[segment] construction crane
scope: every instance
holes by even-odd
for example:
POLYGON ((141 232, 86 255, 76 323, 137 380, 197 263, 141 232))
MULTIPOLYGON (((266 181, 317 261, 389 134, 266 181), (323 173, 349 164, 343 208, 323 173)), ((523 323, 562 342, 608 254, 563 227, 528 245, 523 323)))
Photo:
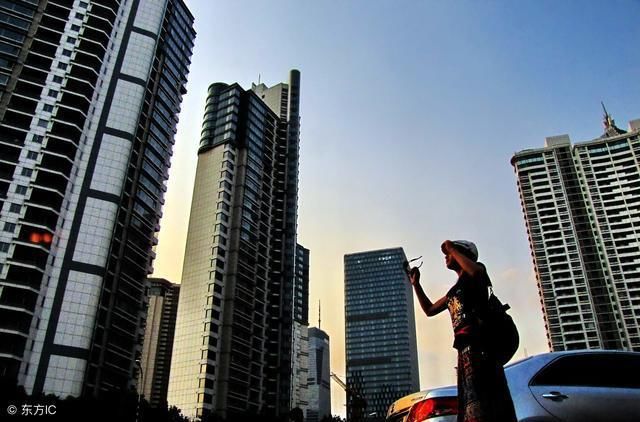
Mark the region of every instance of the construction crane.
POLYGON ((365 411, 367 404, 366 400, 358 390, 348 387, 335 373, 331 372, 330 377, 346 392, 347 398, 347 403, 351 405, 351 412, 347 414, 348 422, 363 422, 365 419, 365 411))

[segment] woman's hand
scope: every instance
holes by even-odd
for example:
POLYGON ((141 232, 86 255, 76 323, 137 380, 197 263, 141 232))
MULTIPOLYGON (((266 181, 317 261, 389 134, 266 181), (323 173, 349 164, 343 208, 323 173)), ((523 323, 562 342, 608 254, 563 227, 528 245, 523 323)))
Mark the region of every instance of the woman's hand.
POLYGON ((409 275, 409 279, 412 286, 419 284, 420 276, 420 272, 418 268, 414 267, 410 270, 409 275))
POLYGON ((450 254, 452 250, 456 249, 455 248, 455 246, 452 241, 448 240, 446 240, 442 243, 441 247, 441 251, 445 254, 450 254))

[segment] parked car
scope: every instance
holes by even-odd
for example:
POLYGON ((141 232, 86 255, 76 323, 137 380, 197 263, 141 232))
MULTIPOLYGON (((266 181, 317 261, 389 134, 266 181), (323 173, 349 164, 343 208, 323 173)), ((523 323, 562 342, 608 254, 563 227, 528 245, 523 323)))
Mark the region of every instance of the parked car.
MULTIPOLYGON (((505 367, 505 372, 519 421, 536 422, 571 422, 575 421, 640 422, 640 353, 636 352, 592 350, 581 350, 540 354, 526 358, 505 367)), ((451 386, 426 390, 401 398, 390 406, 387 416, 387 422, 455 422, 457 417, 457 387, 451 386)))

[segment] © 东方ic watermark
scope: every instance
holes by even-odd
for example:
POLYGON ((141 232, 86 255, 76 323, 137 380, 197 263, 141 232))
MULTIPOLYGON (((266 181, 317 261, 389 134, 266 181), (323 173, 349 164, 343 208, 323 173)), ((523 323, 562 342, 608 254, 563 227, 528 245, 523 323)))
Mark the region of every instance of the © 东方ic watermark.
POLYGON ((7 413, 12 416, 18 414, 21 416, 36 416, 55 415, 57 411, 56 406, 51 404, 22 404, 19 409, 16 405, 9 405, 7 408, 7 413))

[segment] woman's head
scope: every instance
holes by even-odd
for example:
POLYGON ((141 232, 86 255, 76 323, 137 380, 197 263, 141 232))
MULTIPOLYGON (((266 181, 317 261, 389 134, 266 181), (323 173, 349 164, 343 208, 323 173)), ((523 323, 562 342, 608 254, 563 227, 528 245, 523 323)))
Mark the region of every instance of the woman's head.
MULTIPOLYGON (((478 251, 476 245, 472 242, 465 240, 457 240, 451 242, 457 251, 464 255, 468 258, 477 263, 478 257, 478 251)), ((445 263, 448 268, 454 271, 458 271, 460 267, 458 263, 443 247, 443 252, 445 255, 445 263)))

